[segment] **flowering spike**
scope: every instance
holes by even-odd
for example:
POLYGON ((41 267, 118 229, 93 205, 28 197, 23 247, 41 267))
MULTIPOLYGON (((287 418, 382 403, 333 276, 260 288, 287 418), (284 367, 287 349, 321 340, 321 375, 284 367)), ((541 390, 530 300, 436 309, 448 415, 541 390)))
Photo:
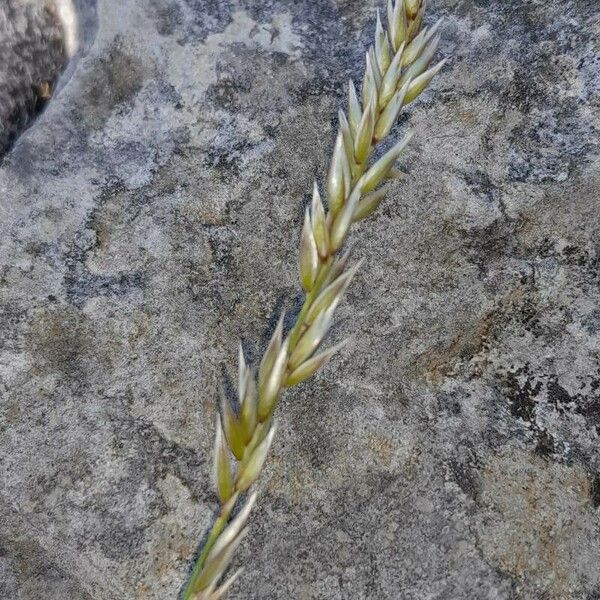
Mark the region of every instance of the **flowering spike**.
POLYGON ((197 561, 181 600, 217 600, 223 596, 237 575, 218 588, 219 580, 246 531, 244 527, 250 507, 241 517, 230 518, 237 500, 258 478, 274 436, 273 413, 283 385, 295 385, 309 377, 329 360, 340 345, 318 353, 318 349, 331 324, 334 311, 351 279, 356 267, 346 272, 348 253, 338 256, 353 222, 364 219, 377 208, 385 194, 386 186, 378 187, 383 181, 399 177, 393 163, 408 140, 408 136, 373 164, 370 158, 377 141, 389 134, 402 108, 420 94, 445 62, 429 68, 439 42, 439 22, 429 29, 422 29, 425 0, 387 0, 387 32, 378 12, 374 44, 366 54, 366 70, 361 91, 364 102, 360 102, 353 81, 348 82, 348 117, 341 111, 339 129, 325 185, 329 211, 325 211, 316 184, 309 212, 305 213, 301 257, 301 279, 307 292, 305 302, 287 339, 283 341, 283 314, 262 359, 257 378, 246 364, 240 348, 239 380, 240 416, 235 415, 227 399, 223 398, 215 448, 215 478, 222 505, 218 518, 197 561), (233 461, 230 452, 237 458, 237 474, 233 475, 233 461))

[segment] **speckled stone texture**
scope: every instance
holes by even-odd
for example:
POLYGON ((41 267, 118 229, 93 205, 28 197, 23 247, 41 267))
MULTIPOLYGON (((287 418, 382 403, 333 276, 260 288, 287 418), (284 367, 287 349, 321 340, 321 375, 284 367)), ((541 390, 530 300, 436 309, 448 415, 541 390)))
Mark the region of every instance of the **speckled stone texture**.
MULTIPOLYGON (((374 27, 376 0, 98 0, 98 30, 90 50, 35 124, 20 138, 0 169, 0 597, 15 600, 174 600, 217 507, 210 480, 214 420, 219 383, 234 372, 237 338, 242 337, 249 360, 256 360, 281 309, 296 310, 301 300, 294 271, 302 209, 308 200, 313 177, 325 174, 346 78, 358 79, 374 27)), ((446 17, 440 54, 451 59, 432 87, 403 119, 417 134, 401 164, 408 173, 376 216, 355 229, 355 255, 367 259, 341 308, 333 341, 355 332, 354 342, 320 374, 285 397, 279 409, 279 428, 250 531, 235 562, 247 568, 230 599, 591 600, 600 598, 600 239, 598 145, 600 67, 598 62, 599 8, 589 0, 435 0, 427 20, 446 17)))

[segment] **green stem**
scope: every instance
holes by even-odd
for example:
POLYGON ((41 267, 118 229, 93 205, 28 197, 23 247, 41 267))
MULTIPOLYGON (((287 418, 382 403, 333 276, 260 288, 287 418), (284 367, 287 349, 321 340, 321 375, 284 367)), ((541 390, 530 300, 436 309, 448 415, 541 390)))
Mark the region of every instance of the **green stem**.
POLYGON ((226 504, 221 513, 215 522, 212 528, 201 552, 194 566, 187 585, 183 594, 182 600, 193 600, 196 595, 200 590, 195 589, 198 580, 202 571, 206 559, 208 555, 228 521, 231 510, 226 504))

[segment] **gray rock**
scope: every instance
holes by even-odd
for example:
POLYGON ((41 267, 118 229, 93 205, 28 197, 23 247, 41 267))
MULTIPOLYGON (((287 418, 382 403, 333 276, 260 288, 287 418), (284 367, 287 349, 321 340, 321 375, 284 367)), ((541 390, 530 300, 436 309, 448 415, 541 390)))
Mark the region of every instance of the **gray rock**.
MULTIPOLYGON (((106 600, 175 598, 217 507, 210 480, 214 417, 220 380, 234 370, 238 337, 255 361, 282 307, 294 311, 300 300, 294 267, 299 226, 313 177, 324 175, 347 77, 359 78, 379 1, 98 0, 98 29, 92 44, 38 120, 22 135, 0 168, 0 472, 0 597, 18 600, 106 600)), ((600 597, 600 325, 598 177, 598 8, 586 0, 557 1, 436 0, 427 19, 446 17, 441 53, 451 59, 436 82, 402 121, 416 130, 416 140, 402 161, 408 173, 377 215, 354 231, 355 255, 368 258, 342 306, 334 340, 355 332, 355 341, 315 379, 286 395, 278 412, 280 426, 247 539, 235 561, 247 568, 231 599, 591 599, 600 597)))

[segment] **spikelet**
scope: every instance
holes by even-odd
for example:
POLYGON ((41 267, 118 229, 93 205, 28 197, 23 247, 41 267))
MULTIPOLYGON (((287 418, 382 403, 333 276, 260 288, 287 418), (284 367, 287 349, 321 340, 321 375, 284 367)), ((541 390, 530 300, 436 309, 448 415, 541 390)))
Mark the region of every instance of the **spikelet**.
POLYGON ((380 74, 385 74, 391 62, 391 55, 390 44, 388 34, 384 29, 381 20, 379 9, 377 11, 376 31, 375 36, 375 53, 380 74))
POLYGON ((260 422, 265 421, 271 414, 279 397, 287 363, 289 342, 287 339, 281 347, 273 363, 273 365, 267 377, 258 401, 258 418, 260 422))
POLYGON ((348 94, 348 111, 349 123, 351 127, 352 134, 355 135, 359 125, 362 113, 362 110, 357 96, 356 89, 352 80, 350 80, 348 86, 349 89, 348 94))
POLYGON ((250 369, 246 369, 243 387, 243 396, 240 392, 240 426, 245 444, 248 444, 255 430, 257 423, 257 404, 258 394, 254 375, 250 369))
POLYGON ((348 343, 348 339, 313 357, 307 360, 302 363, 292 371, 286 380, 285 385, 288 387, 295 385, 297 385, 312 376, 315 372, 326 364, 334 354, 335 354, 348 343))
POLYGON ((239 420, 232 409, 229 401, 223 391, 221 397, 221 420, 228 445, 234 455, 238 460, 243 456, 244 448, 244 437, 239 420))
POLYGON ((353 219, 355 223, 366 218, 372 214, 378 207, 384 198, 387 191, 387 186, 382 186, 382 187, 370 193, 366 194, 364 198, 361 199, 354 214, 353 219))
POLYGON ((315 180, 313 190, 313 196, 311 206, 311 217, 312 231, 320 260, 326 259, 329 254, 330 249, 329 232, 326 220, 326 216, 316 180, 315 180))
POLYGON ((284 314, 282 314, 272 335, 271 339, 260 364, 258 378, 258 385, 259 397, 264 396, 269 377, 276 359, 280 352, 282 342, 282 338, 284 314))
POLYGON ((420 75, 410 82, 404 101, 406 105, 416 99, 429 84, 433 77, 439 72, 446 62, 446 58, 438 63, 433 67, 420 75))
MULTIPOLYGON (((371 149, 376 116, 376 97, 372 96, 369 102, 365 107, 358 128, 355 139, 354 154, 355 158, 358 163, 364 163, 368 157, 371 149)), ((331 214, 338 214, 338 210, 331 214)))
POLYGON ((402 74, 397 84, 398 88, 402 87, 407 81, 416 77, 423 73, 429 65, 437 49, 440 40, 440 36, 437 36, 429 42, 420 55, 402 74))
POLYGON ((302 231, 300 244, 299 259, 300 281, 305 291, 310 292, 315 282, 319 265, 319 256, 309 209, 308 206, 305 211, 304 225, 302 231))
POLYGON ((410 78, 401 88, 397 90, 386 107, 385 107, 380 115, 375 127, 374 136, 376 140, 381 140, 387 136, 397 121, 404 103, 407 92, 412 81, 410 78))
POLYGON ((240 466, 236 479, 236 490, 243 492, 247 490, 257 479, 261 471, 275 434, 276 427, 272 426, 269 432, 265 438, 240 466))
POLYGON ((351 282, 356 272, 360 267, 363 261, 361 261, 347 271, 342 273, 331 283, 324 288, 312 304, 308 311, 304 320, 305 324, 309 325, 315 320, 318 315, 331 307, 334 303, 338 302, 341 297, 344 293, 351 282))
POLYGON ((404 50, 404 43, 402 43, 396 52, 388 69, 382 81, 382 86, 379 97, 379 109, 383 111, 389 103, 396 91, 401 74, 401 63, 404 50))
POLYGON ((367 172, 363 177, 362 191, 369 192, 379 185, 387 175, 395 162, 412 137, 414 133, 408 132, 403 139, 382 156, 367 172))
POLYGON ((363 179, 361 178, 355 187, 348 201, 333 222, 330 237, 330 242, 332 250, 337 252, 341 247, 348 233, 353 220, 353 216, 360 199, 363 188, 363 179))
POLYGON ((341 208, 343 204, 345 196, 344 177, 344 160, 345 154, 343 134, 340 130, 337 137, 331 162, 327 182, 327 189, 329 208, 332 214, 336 214, 341 208))
POLYGON ((231 498, 233 491, 233 479, 228 447, 225 442, 222 430, 220 417, 217 417, 214 456, 214 475, 215 485, 221 503, 224 503, 231 498))

